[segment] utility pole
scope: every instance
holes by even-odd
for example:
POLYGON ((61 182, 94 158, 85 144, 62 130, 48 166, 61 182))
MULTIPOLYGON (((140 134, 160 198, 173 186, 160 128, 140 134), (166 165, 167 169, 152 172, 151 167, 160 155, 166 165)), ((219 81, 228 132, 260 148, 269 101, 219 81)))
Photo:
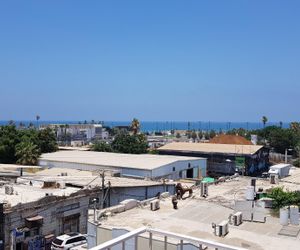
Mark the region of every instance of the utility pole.
POLYGON ((103 209, 104 203, 105 192, 104 194, 105 190, 105 173, 104 169, 101 173, 100 171, 100 176, 102 181, 101 190, 102 188, 102 193, 101 204, 100 208, 103 209))

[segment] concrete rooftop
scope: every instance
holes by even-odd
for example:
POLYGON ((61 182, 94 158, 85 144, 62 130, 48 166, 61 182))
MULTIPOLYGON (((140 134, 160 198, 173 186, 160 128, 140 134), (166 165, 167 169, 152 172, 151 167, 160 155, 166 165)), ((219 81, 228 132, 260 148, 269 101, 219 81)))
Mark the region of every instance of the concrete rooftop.
MULTIPOLYGON (((19 183, 24 183, 29 184, 30 181, 35 182, 53 181, 62 182, 66 184, 71 184, 75 185, 79 187, 101 187, 102 183, 102 180, 99 173, 90 171, 85 171, 73 169, 59 168, 49 168, 51 169, 46 169, 35 173, 31 175, 28 174, 25 176, 17 178, 19 183), (66 173, 68 176, 62 176, 62 173, 66 173)), ((162 185, 162 182, 157 181, 153 181, 141 179, 137 179, 121 177, 114 177, 110 175, 112 174, 108 172, 105 176, 105 186, 110 182, 112 187, 128 187, 149 186, 162 185)), ((172 182, 169 183, 172 184, 172 182)), ((168 183, 165 184, 168 185, 168 183)))
POLYGON ((6 185, 13 186, 13 190, 14 190, 12 195, 5 194, 5 188, 4 186, 0 188, 0 201, 5 203, 9 203, 12 207, 18 204, 19 203, 26 203, 33 202, 45 197, 47 192, 48 193, 52 193, 54 197, 55 196, 68 196, 80 190, 79 188, 68 187, 64 189, 54 188, 41 188, 38 186, 32 186, 24 184, 8 184, 6 185))
MULTIPOLYGON (((269 250, 284 249, 299 249, 300 241, 300 234, 296 238, 292 237, 284 236, 278 234, 282 227, 279 223, 279 218, 273 216, 268 212, 271 210, 266 210, 266 223, 248 222, 244 221, 242 225, 238 226, 229 225, 229 234, 223 238, 218 237, 213 234, 212 223, 218 223, 227 219, 229 215, 233 213, 234 200, 244 200, 246 187, 250 185, 250 178, 244 177, 240 177, 215 185, 210 185, 208 191, 210 195, 206 198, 200 198, 200 190, 195 188, 193 197, 180 200, 178 204, 178 210, 173 209, 170 198, 161 200, 161 209, 156 211, 151 211, 148 205, 142 208, 138 207, 112 216, 105 220, 101 221, 101 226, 109 228, 124 228, 131 230, 144 226, 148 226, 159 229, 187 235, 204 239, 215 241, 248 249, 262 250, 263 249, 269 250)), ((282 186, 286 189, 293 190, 299 190, 299 184, 291 183, 283 181, 276 185, 269 184, 269 180, 257 180, 257 187, 262 187, 266 189, 277 186, 282 186)), ((300 225, 296 228, 300 229, 300 225)))

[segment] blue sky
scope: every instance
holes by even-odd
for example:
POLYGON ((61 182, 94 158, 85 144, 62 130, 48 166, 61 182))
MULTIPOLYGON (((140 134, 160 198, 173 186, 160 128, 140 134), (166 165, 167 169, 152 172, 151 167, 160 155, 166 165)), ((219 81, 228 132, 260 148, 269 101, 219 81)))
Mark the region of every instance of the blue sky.
POLYGON ((136 117, 142 120, 158 120, 195 121, 199 120, 224 121, 260 121, 262 115, 266 115, 270 121, 287 121, 300 120, 300 1, 296 0, 282 1, 269 0, 203 1, 151 0, 68 1, 23 1, 0 1, 0 120, 31 120, 39 113, 41 120, 129 120, 136 117))

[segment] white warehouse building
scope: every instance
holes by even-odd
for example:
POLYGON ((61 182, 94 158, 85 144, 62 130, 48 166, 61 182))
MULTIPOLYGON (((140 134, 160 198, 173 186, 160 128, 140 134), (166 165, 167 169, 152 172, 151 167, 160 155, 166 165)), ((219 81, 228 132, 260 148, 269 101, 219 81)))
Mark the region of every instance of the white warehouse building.
POLYGON ((125 154, 89 151, 56 151, 58 152, 42 154, 39 160, 39 166, 50 167, 69 168, 94 171, 97 170, 109 170, 118 173, 122 176, 142 177, 141 178, 147 177, 153 179, 162 178, 174 179, 183 178, 200 178, 206 176, 206 159, 197 157, 174 156, 170 155, 136 154, 125 154))

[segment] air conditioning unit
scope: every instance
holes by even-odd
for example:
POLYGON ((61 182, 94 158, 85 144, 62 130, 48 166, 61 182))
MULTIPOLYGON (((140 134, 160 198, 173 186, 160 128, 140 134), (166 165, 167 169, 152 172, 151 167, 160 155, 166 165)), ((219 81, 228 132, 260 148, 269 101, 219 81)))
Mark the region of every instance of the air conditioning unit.
POLYGON ((225 220, 220 223, 221 224, 216 225, 215 232, 216 236, 223 237, 229 232, 228 227, 228 222, 229 221, 225 220))
POLYGON ((14 191, 14 190, 13 186, 8 185, 6 186, 5 187, 5 194, 9 195, 13 195, 14 191))
POLYGON ((208 196, 208 183, 205 183, 201 182, 201 197, 205 197, 208 196))
POLYGON ((153 211, 160 209, 160 201, 157 199, 156 199, 150 202, 150 209, 153 211))
POLYGON ((234 227, 235 226, 240 226, 238 225, 242 224, 243 220, 242 216, 242 212, 239 212, 235 213, 232 217, 234 227))
POLYGON ((53 193, 45 193, 45 196, 53 196, 53 193))

